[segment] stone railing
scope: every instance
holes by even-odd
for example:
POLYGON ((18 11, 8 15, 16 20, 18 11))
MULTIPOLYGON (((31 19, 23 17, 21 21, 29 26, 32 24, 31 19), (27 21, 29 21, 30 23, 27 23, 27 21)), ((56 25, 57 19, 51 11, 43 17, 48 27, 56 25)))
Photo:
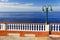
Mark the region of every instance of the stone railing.
POLYGON ((41 32, 48 31, 60 31, 60 24, 47 24, 49 25, 45 24, 35 23, 1 23, 0 26, 0 30, 7 30, 11 31, 9 30, 16 31, 43 31, 41 32))

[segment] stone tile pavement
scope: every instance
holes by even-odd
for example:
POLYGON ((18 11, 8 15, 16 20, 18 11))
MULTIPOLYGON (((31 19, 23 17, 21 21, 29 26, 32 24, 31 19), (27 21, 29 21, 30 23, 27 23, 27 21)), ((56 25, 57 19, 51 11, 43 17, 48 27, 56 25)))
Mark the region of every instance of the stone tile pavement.
POLYGON ((0 40, 60 40, 60 38, 56 38, 44 37, 25 37, 13 36, 0 36, 0 40))

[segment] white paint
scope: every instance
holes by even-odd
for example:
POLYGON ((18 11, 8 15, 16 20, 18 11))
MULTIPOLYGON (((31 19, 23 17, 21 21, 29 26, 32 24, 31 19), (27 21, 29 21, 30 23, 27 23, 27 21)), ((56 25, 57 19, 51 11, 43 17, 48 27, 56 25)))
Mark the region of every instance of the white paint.
POLYGON ((24 32, 26 30, 25 27, 25 23, 24 26, 24 32))
POLYGON ((21 24, 19 25, 20 27, 20 31, 21 29, 21 24))
POLYGON ((36 32, 37 30, 37 24, 35 25, 36 27, 36 32))
POLYGON ((33 32, 34 30, 34 24, 32 24, 33 26, 33 32))
POLYGON ((38 25, 38 32, 39 30, 39 23, 38 25))
MULTIPOLYGON (((52 31, 54 31, 54 28, 52 28, 52 31)), ((51 26, 54 27, 54 24, 51 26)))
POLYGON ((58 31, 56 30, 57 24, 55 24, 55 25, 55 31, 58 31))
POLYGON ((59 32, 59 27, 60 25, 58 23, 58 30, 59 32))
POLYGON ((1 24, 2 26, 2 30, 5 30, 6 29, 6 25, 5 24, 1 24))
POLYGON ((45 27, 45 31, 49 31, 49 25, 46 24, 45 27))

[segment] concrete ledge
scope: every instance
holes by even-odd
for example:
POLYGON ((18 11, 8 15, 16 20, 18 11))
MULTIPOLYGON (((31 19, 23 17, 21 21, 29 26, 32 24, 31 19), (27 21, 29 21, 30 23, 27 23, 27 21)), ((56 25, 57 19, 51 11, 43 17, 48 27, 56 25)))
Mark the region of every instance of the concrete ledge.
POLYGON ((59 35, 49 35, 49 37, 60 37, 59 35))
POLYGON ((35 37, 35 34, 26 34, 23 36, 28 37, 35 37))

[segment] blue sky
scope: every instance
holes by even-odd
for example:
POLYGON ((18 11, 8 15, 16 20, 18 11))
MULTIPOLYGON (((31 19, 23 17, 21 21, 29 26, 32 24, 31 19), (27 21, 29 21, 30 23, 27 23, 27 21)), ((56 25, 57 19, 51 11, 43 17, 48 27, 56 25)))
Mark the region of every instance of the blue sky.
POLYGON ((54 10, 56 10, 60 11, 60 0, 0 0, 0 8, 1 10, 0 11, 14 11, 12 10, 17 11, 41 11, 42 6, 49 5, 51 5, 52 6, 54 10), (3 3, 2 4, 2 2, 3 2, 3 3))
POLYGON ((24 3, 33 3, 33 4, 38 6, 47 5, 56 5, 54 6, 58 5, 59 7, 60 3, 60 0, 9 0, 9 2, 13 2, 24 3))

